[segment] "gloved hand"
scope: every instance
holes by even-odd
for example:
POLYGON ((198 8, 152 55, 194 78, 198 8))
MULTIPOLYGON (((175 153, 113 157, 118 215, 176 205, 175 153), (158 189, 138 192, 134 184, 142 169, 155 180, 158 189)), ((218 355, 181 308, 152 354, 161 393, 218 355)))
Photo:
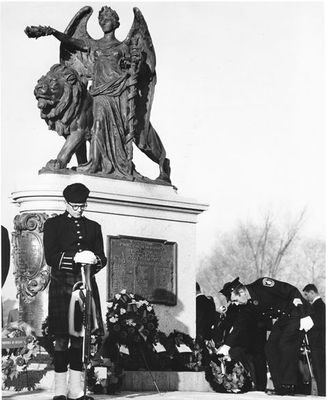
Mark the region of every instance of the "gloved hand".
POLYGON ((84 251, 76 253, 74 260, 75 263, 88 264, 95 264, 97 263, 97 259, 95 255, 92 251, 86 250, 84 250, 84 251))
POLYGON ((227 307, 225 306, 220 306, 217 311, 221 314, 225 314, 227 310, 227 307))
POLYGON ((299 330, 305 330, 305 332, 307 332, 312 328, 314 324, 312 318, 309 316, 305 317, 300 319, 300 326, 299 330))
POLYGON ((217 354, 221 354, 225 356, 228 356, 229 354, 230 346, 223 344, 225 345, 222 345, 219 349, 218 347, 217 354))

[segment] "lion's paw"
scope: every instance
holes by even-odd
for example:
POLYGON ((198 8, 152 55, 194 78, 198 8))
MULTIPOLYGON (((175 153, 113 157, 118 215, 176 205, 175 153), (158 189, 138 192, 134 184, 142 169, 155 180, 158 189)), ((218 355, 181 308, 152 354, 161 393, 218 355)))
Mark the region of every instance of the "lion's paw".
POLYGON ((57 159, 53 159, 49 161, 48 161, 46 165, 46 168, 50 170, 59 170, 65 168, 65 167, 61 161, 57 159))

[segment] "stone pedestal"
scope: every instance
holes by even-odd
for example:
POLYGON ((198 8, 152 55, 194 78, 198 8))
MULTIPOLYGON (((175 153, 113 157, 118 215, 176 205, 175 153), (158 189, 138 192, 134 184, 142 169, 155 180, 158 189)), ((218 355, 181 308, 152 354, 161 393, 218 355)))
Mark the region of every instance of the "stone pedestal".
MULTIPOLYGON (((159 320, 159 329, 167 333, 175 329, 180 330, 192 336, 195 336, 195 282, 196 256, 196 230, 197 216, 209 207, 205 204, 200 204, 195 201, 181 197, 173 187, 116 180, 76 174, 72 175, 48 174, 39 175, 35 182, 28 182, 12 193, 12 200, 19 208, 19 213, 45 213, 49 215, 62 213, 65 207, 62 191, 68 185, 75 182, 84 183, 91 191, 85 216, 98 222, 102 227, 105 251, 108 252, 108 237, 121 235, 172 242, 177 243, 176 270, 176 283, 177 305, 169 305, 155 304, 155 310, 159 320)), ((97 273, 97 278, 102 306, 102 314, 105 319, 108 290, 108 267, 97 273)))

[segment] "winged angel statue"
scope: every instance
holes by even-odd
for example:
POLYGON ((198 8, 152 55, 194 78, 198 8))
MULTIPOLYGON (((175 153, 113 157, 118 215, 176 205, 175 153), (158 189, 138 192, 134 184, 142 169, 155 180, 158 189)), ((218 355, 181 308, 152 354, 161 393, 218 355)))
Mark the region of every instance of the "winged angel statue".
MULTIPOLYGON (((156 81, 156 57, 151 37, 145 20, 139 8, 134 8, 134 22, 125 40, 121 42, 115 38, 115 30, 120 26, 118 13, 107 6, 102 7, 97 18, 104 34, 101 39, 95 40, 87 33, 87 23, 93 12, 92 7, 86 6, 79 10, 63 33, 51 27, 37 26, 26 27, 25 32, 30 38, 52 35, 60 41, 60 64, 53 66, 47 76, 40 79, 34 93, 38 99, 41 110, 41 117, 45 119, 51 129, 66 137, 66 143, 56 159, 48 162, 47 167, 53 170, 63 170, 75 152, 79 164, 76 170, 81 173, 97 174, 120 179, 145 180, 136 170, 133 161, 133 143, 153 161, 159 165, 160 174, 156 181, 170 184, 170 164, 161 140, 150 122, 150 115, 156 81), (86 91, 86 96, 91 98, 75 108, 70 114, 80 113, 79 119, 63 128, 63 120, 51 122, 53 100, 50 107, 46 99, 56 97, 56 92, 69 90, 59 85, 63 77, 59 74, 65 75, 66 82, 74 83, 77 77, 86 91), (88 124, 90 135, 80 135, 75 133, 87 129, 88 124), (90 138, 89 156, 87 158, 85 141, 90 138)), ((75 92, 73 90, 65 101, 69 103, 75 92)), ((65 106, 59 106, 61 112, 65 106)))

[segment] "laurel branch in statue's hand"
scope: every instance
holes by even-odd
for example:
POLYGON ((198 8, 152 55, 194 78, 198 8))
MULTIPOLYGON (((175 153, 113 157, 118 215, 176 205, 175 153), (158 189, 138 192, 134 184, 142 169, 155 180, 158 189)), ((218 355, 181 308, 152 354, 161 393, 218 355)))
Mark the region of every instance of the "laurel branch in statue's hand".
POLYGON ((54 29, 49 26, 27 26, 24 31, 26 35, 30 38, 36 38, 36 39, 42 36, 47 36, 52 35, 55 31, 55 29, 54 29))

